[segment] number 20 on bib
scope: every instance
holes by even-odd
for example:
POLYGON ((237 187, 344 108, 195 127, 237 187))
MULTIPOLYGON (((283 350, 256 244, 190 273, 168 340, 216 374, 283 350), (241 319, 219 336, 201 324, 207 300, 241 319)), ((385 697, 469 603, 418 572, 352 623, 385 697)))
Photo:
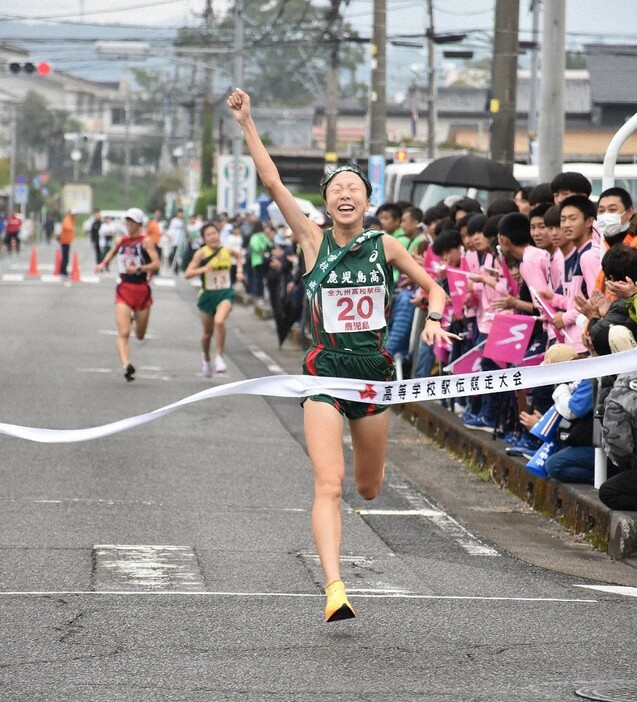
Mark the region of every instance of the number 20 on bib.
POLYGON ((325 331, 329 333, 345 333, 376 330, 385 327, 386 323, 384 312, 385 296, 385 286, 366 286, 368 287, 322 288, 322 303, 325 331))

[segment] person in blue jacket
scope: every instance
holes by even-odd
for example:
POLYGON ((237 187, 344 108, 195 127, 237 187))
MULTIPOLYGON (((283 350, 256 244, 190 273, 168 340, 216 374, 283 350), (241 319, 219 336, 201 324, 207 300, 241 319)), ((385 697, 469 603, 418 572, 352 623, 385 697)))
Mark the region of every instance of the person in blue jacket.
MULTIPOLYGON (((585 379, 581 381, 557 385, 553 393, 553 399, 556 411, 563 417, 560 423, 557 437, 559 441, 557 451, 547 459, 545 467, 549 476, 561 482, 594 484, 594 475, 595 449, 592 442, 594 402, 595 389, 592 380, 585 379)), ((573 359, 577 359, 577 352, 573 349, 573 359)), ((554 346, 566 346, 558 344, 554 346)))

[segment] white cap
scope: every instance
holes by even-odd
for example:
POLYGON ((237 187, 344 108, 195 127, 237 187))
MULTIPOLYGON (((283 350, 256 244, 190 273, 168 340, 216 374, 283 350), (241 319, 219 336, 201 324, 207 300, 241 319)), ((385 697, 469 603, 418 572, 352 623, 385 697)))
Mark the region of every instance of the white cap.
POLYGON ((622 325, 611 325, 608 334, 608 341, 611 352, 615 353, 634 349, 637 345, 635 338, 631 331, 626 327, 622 325))
POLYGON ((139 208, 129 208, 126 212, 123 219, 129 219, 139 224, 143 224, 144 219, 144 215, 143 211, 139 208))

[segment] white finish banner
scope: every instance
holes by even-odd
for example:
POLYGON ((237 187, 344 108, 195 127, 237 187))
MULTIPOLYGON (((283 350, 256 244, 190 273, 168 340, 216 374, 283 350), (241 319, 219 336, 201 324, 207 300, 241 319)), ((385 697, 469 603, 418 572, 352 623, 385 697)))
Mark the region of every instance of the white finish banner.
POLYGON ((104 425, 81 429, 47 429, 0 423, 0 434, 42 443, 68 443, 92 440, 114 434, 158 419, 190 404, 215 398, 239 394, 300 398, 315 394, 327 394, 346 400, 377 404, 398 404, 519 390, 617 374, 637 371, 637 351, 631 350, 621 353, 543 366, 511 368, 494 371, 385 382, 301 375, 281 375, 245 380, 213 387, 147 413, 123 419, 104 425))

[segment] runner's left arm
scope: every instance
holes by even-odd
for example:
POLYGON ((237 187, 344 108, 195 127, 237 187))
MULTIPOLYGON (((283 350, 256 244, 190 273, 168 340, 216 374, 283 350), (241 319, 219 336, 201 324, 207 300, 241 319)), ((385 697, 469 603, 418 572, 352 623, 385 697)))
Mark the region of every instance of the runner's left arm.
POLYGON ((140 271, 147 273, 154 273, 160 270, 161 265, 155 244, 150 239, 144 238, 142 244, 144 249, 150 258, 150 262, 140 266, 140 271))
MULTIPOLYGON (((429 303, 429 313, 443 314, 446 302, 446 294, 444 290, 413 258, 402 244, 392 236, 384 235, 382 236, 387 261, 407 276, 428 293, 429 303)), ((421 335, 423 340, 427 345, 461 338, 456 335, 442 329, 439 321, 428 319, 421 335)))

